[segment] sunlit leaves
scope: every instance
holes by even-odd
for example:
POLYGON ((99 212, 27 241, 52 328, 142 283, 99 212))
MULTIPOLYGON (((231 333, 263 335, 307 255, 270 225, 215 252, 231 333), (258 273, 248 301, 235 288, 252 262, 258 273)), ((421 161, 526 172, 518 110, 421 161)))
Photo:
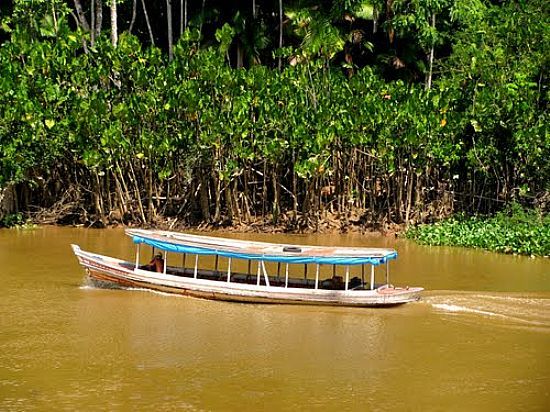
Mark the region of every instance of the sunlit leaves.
MULTIPOLYGON (((426 90, 420 81, 385 80, 374 65, 348 72, 331 66, 331 61, 355 39, 331 18, 315 9, 285 10, 296 36, 294 45, 280 51, 290 63, 280 71, 259 65, 236 69, 227 65, 226 54, 247 26, 223 25, 216 34, 217 44, 199 44, 199 32, 189 28, 176 45, 172 63, 156 48, 143 48, 134 36, 123 34, 116 50, 105 37, 96 38, 95 47, 82 51, 82 34, 60 24, 55 38, 25 26, 29 21, 21 15, 13 39, 0 48, 0 182, 30 180, 33 173, 47 173, 52 167, 79 168, 93 173, 119 166, 125 172, 150 170, 155 179, 163 181, 184 176, 187 181, 200 180, 206 170, 226 185, 235 183, 248 171, 278 170, 283 186, 295 175, 299 186, 309 188, 317 181, 348 185, 350 172, 336 178, 334 170, 362 168, 363 164, 339 164, 351 153, 360 153, 363 159, 369 159, 372 175, 398 178, 405 172, 435 176, 457 185, 474 174, 499 184, 504 177, 514 184, 507 193, 533 194, 548 181, 550 149, 546 105, 544 25, 539 22, 533 10, 491 5, 478 1, 454 2, 453 22, 456 26, 450 56, 441 63, 432 90, 426 90)), ((393 25, 426 49, 441 41, 441 26, 431 26, 430 16, 449 2, 437 1, 395 1, 393 25)), ((369 18, 369 2, 345 1, 344 10, 356 12, 342 18, 369 18)), ((31 21, 48 23, 49 6, 31 21)))
POLYGON ((517 205, 513 205, 507 211, 499 213, 494 217, 490 218, 477 217, 467 218, 461 216, 433 225, 423 225, 416 227, 411 227, 407 232, 407 237, 414 239, 423 244, 436 245, 450 245, 489 249, 503 253, 511 253, 527 255, 550 256, 550 216, 544 217, 533 211, 527 212, 517 205))

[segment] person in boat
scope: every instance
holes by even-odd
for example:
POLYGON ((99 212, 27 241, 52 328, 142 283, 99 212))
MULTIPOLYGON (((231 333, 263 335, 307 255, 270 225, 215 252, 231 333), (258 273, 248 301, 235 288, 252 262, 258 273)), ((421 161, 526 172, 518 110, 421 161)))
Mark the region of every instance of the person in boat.
POLYGON ((164 259, 163 259, 161 254, 156 254, 149 263, 140 267, 142 269, 155 272, 162 273, 164 269, 164 259))
MULTIPOLYGON (((335 275, 331 278, 325 280, 321 282, 321 288, 325 289, 334 290, 345 290, 345 283, 342 276, 337 276, 335 275)), ((361 286, 363 286, 361 279, 357 277, 353 277, 349 282, 348 289, 356 289, 361 286)))
POLYGON ((357 289, 363 286, 364 286, 362 280, 358 277, 353 277, 350 281, 348 287, 350 289, 357 289))
POLYGON ((329 279, 325 279, 325 280, 321 282, 321 286, 323 289, 336 290, 343 290, 344 288, 344 284, 343 277, 334 275, 329 279))

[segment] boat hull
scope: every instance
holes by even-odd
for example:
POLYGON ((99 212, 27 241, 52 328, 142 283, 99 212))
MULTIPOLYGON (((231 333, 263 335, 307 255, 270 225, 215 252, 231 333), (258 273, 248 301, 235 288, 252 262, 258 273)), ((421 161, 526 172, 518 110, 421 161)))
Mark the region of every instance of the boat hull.
POLYGON ((383 287, 373 290, 364 291, 350 290, 332 290, 296 288, 247 284, 180 276, 153 272, 134 268, 132 263, 109 257, 83 251, 77 246, 73 244, 73 249, 80 263, 86 270, 91 279, 101 284, 107 283, 118 287, 137 288, 204 299, 251 303, 280 304, 298 304, 367 307, 393 306, 418 300, 423 288, 403 288, 383 287))

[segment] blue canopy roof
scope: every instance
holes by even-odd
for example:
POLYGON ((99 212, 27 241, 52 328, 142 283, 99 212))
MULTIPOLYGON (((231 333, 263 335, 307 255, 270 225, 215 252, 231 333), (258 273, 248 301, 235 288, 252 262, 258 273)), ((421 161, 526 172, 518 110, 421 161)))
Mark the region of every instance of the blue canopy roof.
POLYGON ((217 238, 178 234, 171 235, 167 232, 128 230, 128 234, 133 237, 133 242, 137 244, 145 244, 167 252, 195 254, 200 255, 216 255, 229 258, 252 260, 259 260, 292 264, 356 265, 366 264, 375 265, 383 264, 397 257, 397 252, 391 249, 339 248, 312 246, 279 245, 259 242, 249 242, 238 240, 217 238), (203 244, 199 244, 204 239, 203 244), (323 253, 324 249, 328 253, 323 253), (368 253, 358 253, 363 251, 368 253), (186 238, 190 239, 187 243, 186 238), (220 241, 219 245, 216 240, 220 241))

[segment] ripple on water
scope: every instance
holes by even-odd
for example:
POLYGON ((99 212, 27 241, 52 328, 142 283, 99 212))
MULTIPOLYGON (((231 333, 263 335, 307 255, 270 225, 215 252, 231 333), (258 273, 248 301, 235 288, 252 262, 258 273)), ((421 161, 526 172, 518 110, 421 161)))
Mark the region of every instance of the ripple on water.
POLYGON ((494 319, 509 325, 515 325, 532 326, 542 328, 550 332, 550 296, 509 293, 451 292, 430 292, 423 301, 428 304, 434 309, 439 312, 451 315, 481 316, 494 319))

